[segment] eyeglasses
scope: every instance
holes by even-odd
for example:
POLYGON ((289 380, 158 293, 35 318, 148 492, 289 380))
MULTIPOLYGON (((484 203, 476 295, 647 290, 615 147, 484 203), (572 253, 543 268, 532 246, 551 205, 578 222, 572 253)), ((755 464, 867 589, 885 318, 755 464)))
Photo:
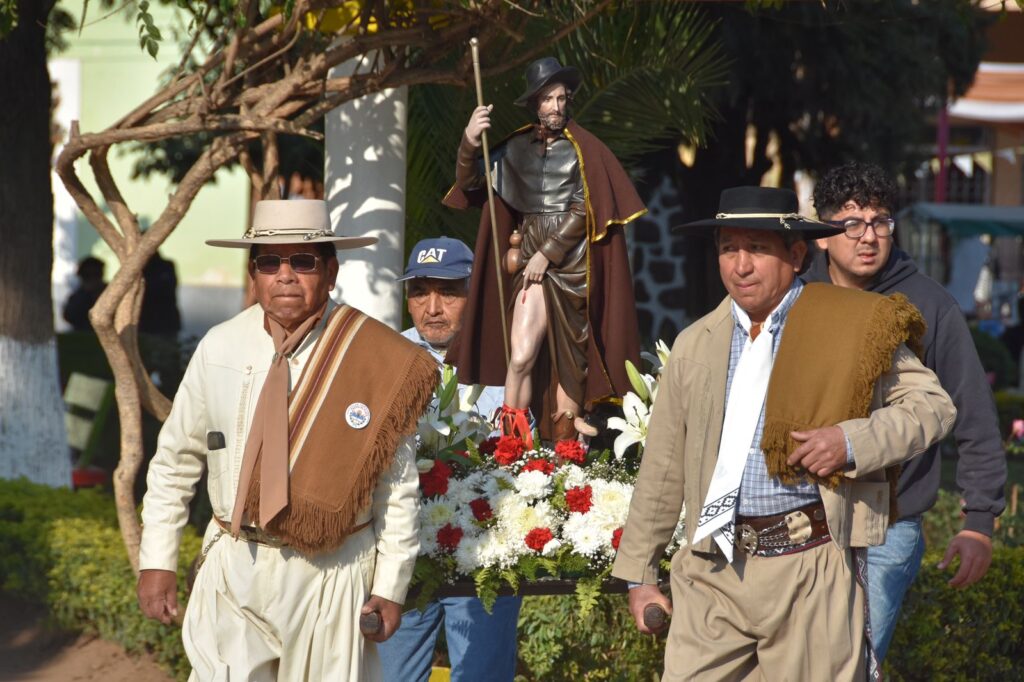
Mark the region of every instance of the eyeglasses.
POLYGON ((300 253, 285 257, 275 254, 266 254, 255 256, 254 261, 256 270, 262 274, 276 274, 280 269, 282 262, 287 262, 295 273, 311 273, 317 270, 320 258, 314 254, 300 253))
POLYGON ((867 221, 857 218, 852 218, 841 221, 824 221, 829 224, 843 229, 846 237, 852 239, 859 239, 865 235, 868 225, 873 228, 877 237, 886 237, 892 235, 895 230, 895 220, 891 218, 877 218, 872 221, 867 221))

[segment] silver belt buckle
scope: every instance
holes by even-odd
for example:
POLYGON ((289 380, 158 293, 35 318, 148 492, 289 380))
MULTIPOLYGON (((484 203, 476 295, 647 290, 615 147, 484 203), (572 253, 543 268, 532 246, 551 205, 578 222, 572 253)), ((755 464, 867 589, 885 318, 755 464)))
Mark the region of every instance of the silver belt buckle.
POLYGON ((757 551, 758 545, 758 533, 753 527, 747 524, 738 524, 736 527, 736 545, 747 554, 752 555, 757 551))

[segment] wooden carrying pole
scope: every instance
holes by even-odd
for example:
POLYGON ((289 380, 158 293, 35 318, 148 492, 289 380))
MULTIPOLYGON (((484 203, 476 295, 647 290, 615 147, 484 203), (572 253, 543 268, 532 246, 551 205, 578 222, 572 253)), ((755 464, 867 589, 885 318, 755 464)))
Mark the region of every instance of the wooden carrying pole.
MULTIPOLYGON (((498 306, 501 320, 506 366, 510 363, 509 336, 505 309, 506 301, 504 293, 503 280, 494 204, 494 193, 491 172, 487 131, 481 130, 484 167, 492 236, 493 253, 495 264, 495 273, 500 301, 498 306)), ((469 40, 471 51, 478 106, 484 106, 478 47, 478 40, 474 37, 469 40)))

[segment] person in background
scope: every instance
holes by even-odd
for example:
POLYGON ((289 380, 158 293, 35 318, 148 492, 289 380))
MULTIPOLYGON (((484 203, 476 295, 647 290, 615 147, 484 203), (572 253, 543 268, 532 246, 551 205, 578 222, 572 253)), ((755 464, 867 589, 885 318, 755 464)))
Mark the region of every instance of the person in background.
MULTIPOLYGON (((810 282, 830 282, 839 286, 884 294, 902 294, 921 312, 926 323, 922 359, 925 366, 934 372, 957 408, 957 419, 953 432, 957 445, 957 483, 963 492, 963 527, 950 541, 939 567, 945 570, 959 556, 959 567, 948 583, 955 587, 967 587, 985 576, 992 558, 991 538, 995 519, 1005 508, 1006 460, 992 393, 967 325, 954 297, 934 280, 920 272, 907 253, 893 246, 895 187, 879 166, 852 162, 827 172, 814 188, 814 204, 820 218, 842 230, 840 234, 816 241, 819 249, 805 277, 810 282)), ((904 464, 898 483, 898 520, 889 528, 883 545, 868 549, 868 588, 873 646, 881 661, 887 652, 905 593, 916 578, 925 549, 921 516, 935 504, 940 484, 941 455, 938 443, 904 464)))
POLYGON ((77 270, 78 285, 68 298, 63 309, 63 317, 72 327, 76 331, 92 331, 92 325, 88 315, 89 311, 94 305, 106 286, 104 278, 105 265, 103 261, 91 256, 83 258, 79 263, 77 270))
MULTIPOLYGON (((422 612, 415 609, 404 613, 401 626, 392 638, 379 646, 385 682, 424 682, 429 678, 437 640, 443 626, 448 649, 452 680, 458 682, 495 681, 513 681, 516 665, 516 629, 522 599, 518 596, 502 596, 497 599, 489 615, 477 597, 445 597, 432 600, 422 612)), ((402 334, 427 350, 442 364, 449 345, 461 330, 474 254, 462 241, 446 237, 420 240, 412 249, 406 270, 399 281, 405 281, 408 311, 414 325, 402 334)), ((503 403, 504 389, 496 385, 483 388, 475 407, 477 414, 492 419, 503 403)))

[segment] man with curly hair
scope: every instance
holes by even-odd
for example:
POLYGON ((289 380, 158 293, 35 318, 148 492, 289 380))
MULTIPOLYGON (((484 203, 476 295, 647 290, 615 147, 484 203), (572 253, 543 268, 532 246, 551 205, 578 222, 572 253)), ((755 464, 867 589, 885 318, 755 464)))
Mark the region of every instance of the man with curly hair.
MULTIPOLYGON (((934 372, 945 390, 949 393, 959 413, 954 430, 958 451, 957 482, 963 491, 964 527, 950 542, 939 567, 945 569, 959 555, 959 569, 948 584, 963 588, 983 578, 992 559, 991 537, 995 517, 1003 511, 1006 464, 992 395, 966 323, 954 297, 937 282, 919 271, 907 253, 894 246, 895 188, 882 169, 870 164, 850 163, 828 172, 817 184, 813 198, 820 219, 842 228, 845 232, 816 242, 819 249, 805 277, 809 282, 818 281, 885 294, 902 293, 921 311, 928 327, 923 339, 923 364, 934 372)), ((915 578, 925 549, 921 522, 923 513, 935 504, 940 482, 940 446, 935 445, 905 464, 898 485, 899 520, 888 529, 885 544, 868 549, 868 591, 873 644, 880 661, 888 649, 904 595, 915 578)))

